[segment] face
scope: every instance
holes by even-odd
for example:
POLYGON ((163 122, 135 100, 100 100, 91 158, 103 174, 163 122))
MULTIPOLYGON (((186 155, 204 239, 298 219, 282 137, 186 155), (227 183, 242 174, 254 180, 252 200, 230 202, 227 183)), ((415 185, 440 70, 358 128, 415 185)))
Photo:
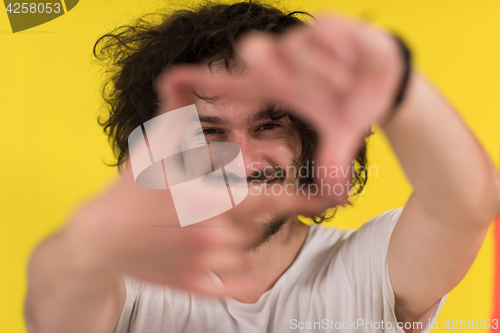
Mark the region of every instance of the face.
MULTIPOLYGON (((278 119, 273 116, 271 110, 275 110, 275 114, 283 113, 284 110, 278 107, 270 108, 269 104, 261 101, 245 101, 224 97, 219 97, 215 99, 197 99, 195 103, 206 142, 230 142, 238 145, 242 153, 246 179, 242 179, 249 185, 249 192, 266 191, 270 194, 272 186, 283 186, 287 184, 295 184, 295 176, 292 171, 294 164, 300 153, 299 137, 294 125, 286 115, 278 119)), ((269 237, 277 232, 283 224, 288 221, 289 216, 279 216, 275 214, 270 214, 266 216, 260 216, 251 222, 259 225, 262 231, 262 236, 259 243, 265 242, 269 237)), ((231 176, 231 170, 226 170, 227 175, 231 176)), ((210 96, 204 92, 202 96, 210 96)))

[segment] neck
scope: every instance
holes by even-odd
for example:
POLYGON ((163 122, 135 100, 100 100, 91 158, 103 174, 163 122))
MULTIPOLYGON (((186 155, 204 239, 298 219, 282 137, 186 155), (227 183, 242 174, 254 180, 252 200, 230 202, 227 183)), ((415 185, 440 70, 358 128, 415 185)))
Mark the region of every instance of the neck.
POLYGON ((245 303, 255 303, 264 292, 272 288, 277 281, 292 264, 300 251, 302 246, 306 239, 308 234, 309 226, 302 223, 294 216, 289 219, 276 234, 272 236, 265 242, 249 253, 251 258, 250 263, 247 267, 236 275, 232 274, 231 277, 217 274, 224 284, 228 284, 239 286, 238 288, 231 288, 230 295, 235 300, 245 303))

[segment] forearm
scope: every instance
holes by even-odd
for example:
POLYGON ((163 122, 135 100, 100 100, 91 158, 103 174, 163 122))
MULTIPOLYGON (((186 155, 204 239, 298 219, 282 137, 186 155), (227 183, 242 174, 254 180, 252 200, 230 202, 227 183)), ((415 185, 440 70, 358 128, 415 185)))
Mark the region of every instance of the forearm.
POLYGON ((25 303, 25 312, 28 331, 32 333, 84 332, 101 333, 111 333, 121 312, 124 300, 123 281, 118 274, 91 269, 79 265, 75 257, 74 242, 67 237, 67 233, 63 231, 50 237, 41 244, 34 253, 31 259, 28 271, 28 292, 25 303))
POLYGON ((500 200, 499 189, 499 178, 491 159, 463 121, 446 101, 415 71, 412 76, 405 100, 393 119, 383 128, 397 156, 419 199, 432 214, 443 220, 468 222, 472 219, 487 223, 498 213, 500 200))

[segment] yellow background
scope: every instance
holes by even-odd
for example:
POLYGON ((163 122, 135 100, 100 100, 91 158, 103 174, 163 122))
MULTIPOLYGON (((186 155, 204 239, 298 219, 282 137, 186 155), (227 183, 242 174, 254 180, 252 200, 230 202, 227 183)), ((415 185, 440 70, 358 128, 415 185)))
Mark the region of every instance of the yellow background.
MULTIPOLYGON (((142 14, 155 10, 165 2, 148 0, 82 0, 72 11, 55 20, 24 32, 12 34, 3 5, 0 15, 0 249, 1 256, 0 293, 0 332, 25 332, 22 314, 22 304, 26 289, 26 266, 30 253, 39 241, 60 227, 79 203, 107 185, 115 173, 113 168, 105 166, 103 161, 112 161, 112 155, 96 119, 103 108, 99 93, 101 79, 91 57, 93 44, 99 36, 114 27, 142 14)), ((500 1, 428 0, 352 0, 314 1, 282 1, 287 8, 306 10, 314 13, 326 8, 365 19, 400 33, 412 45, 417 65, 456 107, 498 165, 500 138, 500 16, 500 1)), ((369 151, 370 163, 378 167, 379 177, 370 179, 366 194, 358 199, 354 207, 340 212, 333 224, 338 227, 359 227, 362 222, 389 209, 402 206, 409 195, 410 188, 383 136, 378 133, 370 140, 369 151)), ((460 285, 451 292, 439 317, 440 328, 449 319, 484 319, 491 318, 493 258, 493 239, 489 234, 471 270, 460 285)))

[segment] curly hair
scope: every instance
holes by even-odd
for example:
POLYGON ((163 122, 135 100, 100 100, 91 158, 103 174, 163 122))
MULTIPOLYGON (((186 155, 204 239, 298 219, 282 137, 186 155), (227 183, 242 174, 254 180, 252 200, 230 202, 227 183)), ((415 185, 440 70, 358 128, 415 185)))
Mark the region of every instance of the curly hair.
MULTIPOLYGON (((94 57, 106 67, 107 78, 101 92, 108 109, 106 116, 98 121, 107 135, 117 159, 115 166, 121 167, 128 156, 128 136, 134 129, 155 116, 159 101, 155 88, 155 81, 165 70, 176 64, 209 64, 222 63, 229 72, 234 65, 236 44, 242 35, 252 30, 260 31, 278 37, 291 28, 306 24, 306 22, 298 18, 298 15, 313 16, 305 12, 295 11, 287 13, 275 7, 250 0, 231 4, 205 2, 192 9, 176 10, 170 13, 157 13, 147 15, 128 25, 121 26, 99 38, 95 44, 93 51, 94 57)), ((287 114, 295 125, 300 136, 301 155, 296 162, 299 166, 312 160, 318 144, 318 138, 314 130, 299 119, 287 114)), ((355 191, 367 183, 366 162, 366 142, 364 142, 356 157, 356 170, 353 182, 355 191)), ((314 222, 320 223, 333 217, 324 215, 313 218, 314 222)), ((309 177, 305 181, 312 184, 313 179, 309 177)))

